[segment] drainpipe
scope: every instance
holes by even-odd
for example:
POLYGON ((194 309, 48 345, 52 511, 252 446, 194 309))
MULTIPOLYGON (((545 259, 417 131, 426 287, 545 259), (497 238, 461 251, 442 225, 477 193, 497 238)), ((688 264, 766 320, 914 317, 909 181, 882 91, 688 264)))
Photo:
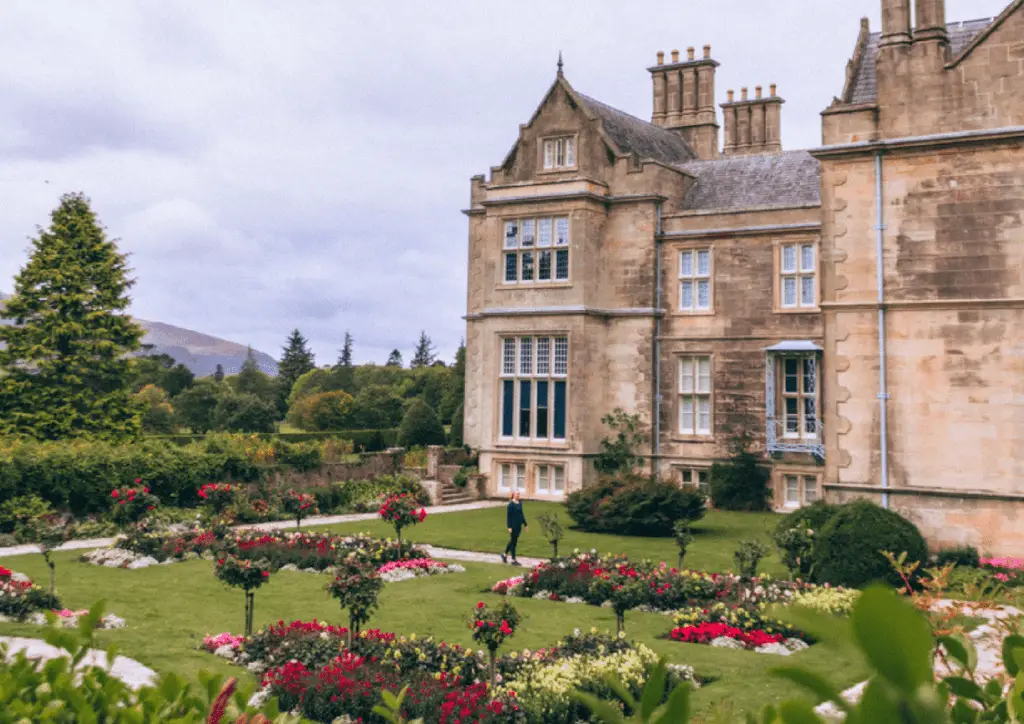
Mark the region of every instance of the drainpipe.
POLYGON ((653 362, 653 430, 652 453, 652 472, 655 477, 659 477, 660 467, 660 428, 661 406, 662 401, 660 389, 660 331, 661 326, 659 313, 662 302, 662 287, 660 255, 661 249, 660 240, 662 232, 662 205, 660 201, 656 201, 655 272, 655 298, 654 333, 652 346, 653 362))
POLYGON ((879 390, 878 394, 880 417, 880 455, 882 498, 882 508, 889 508, 887 425, 887 401, 889 397, 887 390, 886 344, 884 290, 883 246, 885 229, 883 205, 882 166, 882 151, 878 150, 875 157, 877 223, 876 228, 877 286, 878 320, 879 390))

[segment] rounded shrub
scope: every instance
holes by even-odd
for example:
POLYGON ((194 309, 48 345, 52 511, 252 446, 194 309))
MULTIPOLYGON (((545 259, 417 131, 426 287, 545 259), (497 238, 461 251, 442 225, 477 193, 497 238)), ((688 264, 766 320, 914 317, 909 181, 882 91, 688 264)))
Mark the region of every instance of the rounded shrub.
POLYGON ((813 553, 814 561, 814 577, 817 582, 850 587, 861 587, 879 580, 895 586, 902 586, 902 580, 881 552, 888 551, 896 555, 906 551, 908 563, 914 561, 926 562, 928 555, 926 542, 915 525, 891 510, 884 509, 868 501, 855 501, 841 506, 826 522, 817 536, 813 553))
POLYGON ((943 567, 952 564, 959 567, 970 568, 978 568, 980 564, 980 558, 978 550, 974 546, 966 545, 941 549, 936 555, 936 566, 943 567))
POLYGON ((399 429, 398 444, 406 449, 418 446, 435 445, 444 445, 446 441, 446 435, 443 427, 434 410, 423 399, 417 399, 410 407, 406 413, 399 429))
POLYGON ((809 505, 803 506, 784 516, 776 527, 775 536, 777 537, 789 530, 803 526, 816 532, 821 530, 832 517, 842 506, 819 500, 809 505))
POLYGON ((693 522, 702 518, 706 512, 705 497, 696 490, 682 489, 673 483, 635 474, 602 477, 596 484, 570 494, 566 503, 569 515, 579 527, 588 531, 659 537, 673 536, 675 523, 681 520, 693 522))
POLYGON ((741 451, 726 462, 713 464, 709 472, 709 479, 712 500, 717 509, 739 511, 766 511, 770 509, 771 491, 769 484, 771 475, 769 468, 763 465, 756 455, 748 451, 741 451))

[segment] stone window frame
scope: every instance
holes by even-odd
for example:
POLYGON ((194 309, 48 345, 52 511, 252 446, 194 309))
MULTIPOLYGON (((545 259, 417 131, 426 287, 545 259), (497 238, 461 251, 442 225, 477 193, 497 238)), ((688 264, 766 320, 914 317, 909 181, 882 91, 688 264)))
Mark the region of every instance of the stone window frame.
POLYGON ((796 314, 819 313, 821 300, 821 248, 820 237, 792 237, 773 239, 773 311, 778 314, 796 314), (784 281, 786 277, 796 279, 796 305, 783 305, 784 281), (796 246, 796 269, 792 271, 783 270, 783 262, 784 248, 796 246), (803 300, 801 280, 808 277, 813 278, 814 294, 813 304, 805 304, 803 300), (811 269, 805 269, 802 263, 803 259, 802 249, 808 246, 813 247, 814 261, 811 269))
POLYGON ((539 138, 537 143, 538 155, 537 168, 539 173, 546 174, 561 173, 579 170, 579 133, 567 131, 547 134, 539 138), (555 165, 554 155, 557 151, 555 144, 567 141, 571 142, 573 164, 555 165), (552 144, 552 166, 546 166, 548 143, 552 144))
POLYGON ((512 459, 500 459, 496 458, 493 462, 493 466, 495 471, 495 490, 499 493, 506 493, 510 494, 513 490, 517 490, 521 493, 528 493, 529 479, 529 469, 527 461, 512 459), (510 475, 515 481, 519 480, 517 468, 522 468, 522 488, 503 486, 503 483, 506 479, 504 473, 505 465, 510 468, 510 475))
POLYGON ((567 482, 567 466, 563 463, 559 463, 544 461, 533 461, 532 477, 534 484, 534 495, 542 495, 554 499, 562 499, 566 496, 567 482), (542 468, 547 470, 547 487, 542 490, 540 484, 542 468), (562 474, 562 485, 561 490, 555 490, 555 482, 557 478, 556 470, 561 470, 562 474))
POLYGON ((780 440, 811 444, 823 441, 821 425, 822 413, 822 389, 821 382, 822 374, 821 365, 816 353, 793 353, 778 353, 773 360, 777 381, 774 404, 779 427, 778 436, 780 440), (797 375, 798 389, 795 393, 786 392, 786 362, 790 360, 795 360, 798 365, 797 375), (786 428, 788 417, 786 406, 786 399, 797 399, 797 433, 789 433, 786 428), (813 434, 806 434, 807 418, 804 400, 811 398, 812 393, 816 410, 814 419, 816 429, 813 434), (813 369, 815 389, 813 393, 806 392, 805 383, 805 366, 809 360, 813 369))
POLYGON ((715 243, 695 241, 690 243, 673 245, 674 260, 673 264, 675 285, 672 315, 691 317, 696 316, 714 316, 715 310, 716 282, 715 243), (694 305, 687 309, 682 307, 682 283, 687 280, 697 281, 705 278, 696 274, 697 252, 706 250, 709 255, 709 271, 707 278, 709 285, 709 306, 706 310, 695 307, 697 296, 696 285, 693 292, 694 305), (691 251, 694 255, 694 274, 688 277, 682 276, 682 254, 691 251))
POLYGON ((672 430, 673 439, 682 441, 709 442, 715 440, 715 405, 716 401, 715 384, 715 354, 709 351, 693 350, 675 354, 673 358, 674 366, 674 383, 675 414, 672 430), (689 395, 695 397, 707 395, 709 407, 709 427, 708 432, 697 432, 697 419, 698 414, 696 404, 694 408, 694 432, 683 432, 682 427, 682 397, 689 395), (707 358, 709 367, 709 392, 705 393, 696 391, 699 386, 699 376, 695 372, 694 379, 694 392, 686 393, 682 391, 682 365, 685 360, 695 361, 700 358, 707 358))
POLYGON ((568 435, 571 405, 571 360, 572 340, 568 330, 552 330, 526 332, 508 330, 496 333, 497 344, 496 399, 494 420, 496 444, 500 446, 528 446, 534 448, 565 449, 569 447, 568 435), (547 381, 547 415, 548 437, 536 437, 537 425, 537 381, 547 381), (529 381, 531 398, 530 413, 530 437, 519 436, 521 408, 521 381, 529 381), (556 415, 556 386, 559 382, 564 383, 563 437, 555 437, 556 415), (504 435, 504 419, 506 394, 505 383, 512 381, 512 436, 504 435), (538 340, 548 339, 548 355, 549 363, 546 374, 538 363, 538 340), (521 341, 525 339, 531 339, 531 358, 528 372, 524 372, 521 341), (560 340, 565 340, 565 373, 559 372, 556 368, 560 340), (515 340, 511 373, 506 360, 507 339, 515 340))
POLYGON ((686 487, 689 485, 710 496, 710 464, 683 463, 681 464, 674 464, 672 466, 677 474, 680 487, 686 487), (702 485, 699 478, 702 473, 707 477, 705 481, 702 485), (684 477, 684 473, 690 476, 691 482, 688 484, 684 477), (697 484, 692 483, 693 479, 697 479, 697 484))
POLYGON ((571 215, 567 209, 563 211, 540 214, 510 214, 499 217, 500 235, 500 250, 497 287, 505 289, 539 289, 572 287, 572 238, 573 224, 571 215), (542 252, 550 253, 550 279, 540 279, 542 252), (532 262, 531 279, 522 279, 523 259, 528 253, 532 262), (550 222, 550 241, 541 246, 541 228, 543 222, 550 222), (515 258, 515 280, 508 279, 508 263, 510 255, 515 258), (558 243, 558 227, 561 220, 565 221, 565 243, 558 243), (565 277, 558 277, 559 254, 564 254, 565 277), (515 243, 510 245, 509 224, 516 224, 515 243), (527 243, 524 228, 528 223, 533 230, 531 242, 527 243))
POLYGON ((815 500, 823 500, 823 476, 821 471, 795 467, 781 466, 774 469, 774 488, 775 508, 779 510, 792 511, 812 504, 815 500), (795 502, 790 502, 788 495, 790 479, 795 479, 797 486, 797 498, 795 502), (813 483, 815 494, 809 500, 807 493, 809 481, 813 483))

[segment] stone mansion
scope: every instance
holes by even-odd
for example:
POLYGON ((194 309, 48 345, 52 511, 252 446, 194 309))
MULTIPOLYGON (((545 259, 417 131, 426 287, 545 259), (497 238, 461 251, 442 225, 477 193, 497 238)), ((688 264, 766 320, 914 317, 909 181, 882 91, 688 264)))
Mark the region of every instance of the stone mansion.
POLYGON ((470 181, 465 442, 480 450, 480 466, 495 496, 519 488, 527 498, 558 499, 596 478, 592 460, 609 431, 600 418, 617 407, 642 416, 650 443, 643 451, 653 472, 689 485, 706 486, 709 467, 744 433, 771 466, 776 509, 863 496, 895 509, 917 523, 933 545, 967 543, 996 554, 1022 553, 1024 538, 1024 0, 1015 0, 997 18, 947 23, 942 0, 884 0, 881 33, 862 22, 841 93, 822 114, 822 145, 808 150, 784 151, 779 140, 783 100, 774 87, 741 90, 716 107, 716 62, 709 47, 658 55, 652 68, 653 110, 649 123, 573 89, 561 71, 501 165, 470 181))

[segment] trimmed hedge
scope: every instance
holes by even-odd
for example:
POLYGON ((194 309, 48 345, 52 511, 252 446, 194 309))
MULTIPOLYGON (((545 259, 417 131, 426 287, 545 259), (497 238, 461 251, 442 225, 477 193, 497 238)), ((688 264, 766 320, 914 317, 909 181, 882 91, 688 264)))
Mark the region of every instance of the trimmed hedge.
POLYGON ((674 524, 679 520, 693 522, 702 518, 706 511, 706 498, 695 490, 682 489, 673 483, 634 474, 601 477, 598 483, 570 494, 565 502, 569 515, 580 528, 587 531, 658 537, 672 536, 674 524))
POLYGON ((876 581, 885 582, 898 587, 902 585, 902 580, 880 551, 888 551, 896 555, 907 551, 907 562, 919 561, 924 565, 929 557, 925 540, 915 525, 891 510, 884 509, 866 500, 860 500, 842 505, 825 523, 816 538, 813 554, 815 567, 813 575, 817 582, 850 587, 862 587, 876 581))
MULTIPOLYGON (((353 442, 354 450, 358 452, 362 446, 364 452, 378 452, 397 445, 398 429, 373 429, 369 430, 344 430, 321 432, 283 433, 256 433, 259 438, 267 441, 280 440, 291 443, 318 441, 333 439, 349 440, 353 442)), ((204 440, 208 436, 201 434, 180 434, 178 435, 154 435, 146 436, 146 440, 157 440, 169 442, 178 445, 186 445, 204 440)))

